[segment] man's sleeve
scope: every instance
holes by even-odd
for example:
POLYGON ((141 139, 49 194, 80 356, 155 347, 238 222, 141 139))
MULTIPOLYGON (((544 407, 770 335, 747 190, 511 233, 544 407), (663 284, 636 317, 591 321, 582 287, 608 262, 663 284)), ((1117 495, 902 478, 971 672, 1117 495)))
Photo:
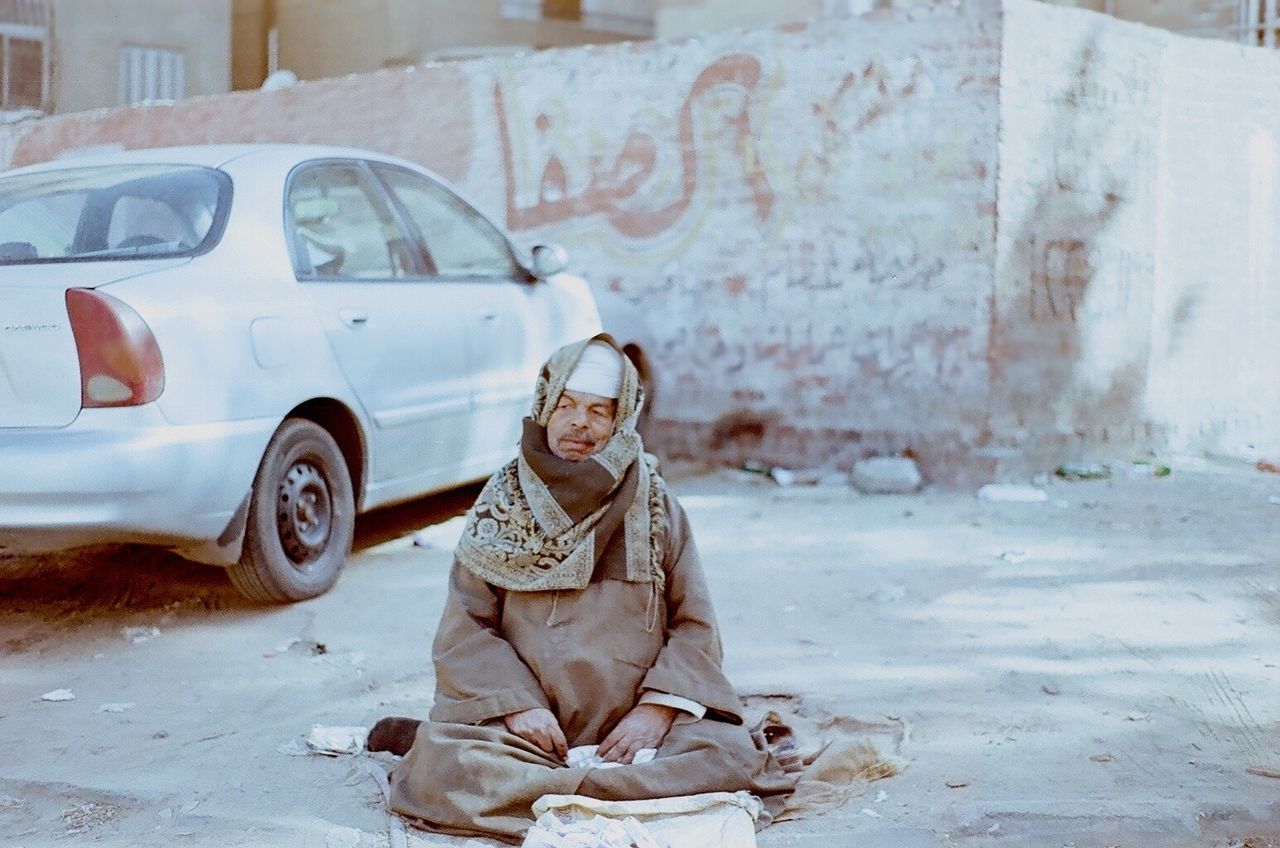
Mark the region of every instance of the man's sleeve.
POLYGON ((695 719, 702 719, 706 713, 706 706, 689 699, 666 693, 649 690, 644 693, 639 700, 639 704, 654 704, 669 707, 683 712, 695 719))
POLYGON ((702 706, 710 716, 737 724, 742 722, 742 704, 721 670, 722 654, 721 643, 710 598, 687 517, 675 497, 668 493, 667 504, 669 523, 667 551, 663 561, 666 574, 667 631, 665 643, 640 689, 677 696, 702 706))
POLYGON ((474 575, 455 561, 451 572, 448 598, 434 642, 432 652, 437 681, 435 703, 430 713, 431 720, 467 724, 477 724, 523 710, 548 706, 548 701, 533 673, 499 631, 501 592, 474 575))

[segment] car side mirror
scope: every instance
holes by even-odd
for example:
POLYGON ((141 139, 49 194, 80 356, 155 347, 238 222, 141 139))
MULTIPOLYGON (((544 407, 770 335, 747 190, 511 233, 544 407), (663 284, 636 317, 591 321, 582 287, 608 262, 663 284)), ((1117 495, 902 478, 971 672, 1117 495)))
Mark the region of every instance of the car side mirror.
POLYGON ((564 248, 555 244, 540 244, 533 247, 531 251, 532 260, 530 270, 537 279, 545 279, 562 272, 568 267, 568 255, 564 248))

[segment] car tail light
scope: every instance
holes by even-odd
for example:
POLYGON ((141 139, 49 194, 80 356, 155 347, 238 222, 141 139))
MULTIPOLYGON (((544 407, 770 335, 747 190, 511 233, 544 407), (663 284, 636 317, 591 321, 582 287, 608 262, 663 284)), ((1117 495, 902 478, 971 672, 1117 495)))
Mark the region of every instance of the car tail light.
POLYGON ((68 289, 66 295, 67 310, 78 353, 82 391, 82 408, 142 405, 155 400, 164 388, 164 368, 158 345, 149 327, 132 308, 114 297, 90 289, 68 289))

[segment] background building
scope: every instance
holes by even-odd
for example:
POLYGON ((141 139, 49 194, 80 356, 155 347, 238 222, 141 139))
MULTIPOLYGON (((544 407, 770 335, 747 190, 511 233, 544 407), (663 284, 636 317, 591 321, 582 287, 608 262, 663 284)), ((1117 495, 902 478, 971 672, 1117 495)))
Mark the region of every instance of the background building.
POLYGON ((0 0, 0 97, 4 111, 17 114, 66 112, 158 100, 177 100, 196 95, 223 93, 230 89, 229 71, 231 0, 201 0, 195 3, 175 3, 170 0, 0 0))
MULTIPOLYGON (((921 0, 605 0, 202 0, 179 3, 168 0, 0 0, 0 114, 15 118, 258 88, 273 70, 285 69, 306 80, 489 54, 633 39, 690 37, 722 30, 856 15, 879 8, 921 5, 921 0)), ((1056 4, 1085 8, 1180 33, 1276 47, 1280 28, 1279 0, 1053 0, 1056 4)))

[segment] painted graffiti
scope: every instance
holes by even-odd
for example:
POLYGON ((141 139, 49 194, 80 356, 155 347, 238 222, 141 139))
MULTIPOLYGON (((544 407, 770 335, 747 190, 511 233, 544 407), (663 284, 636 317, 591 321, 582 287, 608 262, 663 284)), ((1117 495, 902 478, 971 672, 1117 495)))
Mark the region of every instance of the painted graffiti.
MULTIPOLYGON (((768 220, 775 201, 775 191, 753 152, 757 133, 753 125, 752 109, 761 74, 760 62, 755 56, 737 54, 719 58, 700 72, 679 107, 675 138, 671 141, 678 150, 679 172, 672 181, 677 187, 676 197, 656 205, 645 205, 645 190, 658 181, 659 138, 644 128, 634 125, 610 163, 599 156, 591 157, 589 175, 582 185, 575 185, 563 153, 552 150, 545 158, 538 181, 535 202, 525 203, 520 200, 512 134, 515 117, 510 113, 502 82, 495 84, 494 95, 506 182, 507 221, 510 229, 523 230, 574 219, 601 216, 622 236, 639 239, 656 237, 673 227, 689 209, 700 186, 701 172, 695 130, 695 106, 711 92, 724 86, 742 91, 740 108, 725 117, 736 137, 735 144, 743 162, 743 174, 760 221, 768 220)), ((553 119, 543 110, 534 120, 535 130, 546 135, 553 119)))
POLYGON ((1039 252, 1038 261, 1032 273, 1032 288, 1029 317, 1033 320, 1066 320, 1072 322, 1077 321, 1077 313, 1095 271, 1090 262, 1086 243, 1080 239, 1055 239, 1046 242, 1039 252))
POLYGON ((716 324, 679 327, 663 342, 661 352, 666 360, 679 362, 693 374, 701 375, 711 368, 731 377, 740 373, 757 374, 759 368, 772 367, 789 373, 813 375, 816 369, 829 380, 856 385, 894 386, 913 381, 932 383, 961 376, 972 361, 972 328, 962 326, 948 327, 920 324, 907 327, 884 326, 852 329, 842 323, 804 322, 774 324, 729 340, 716 324))

